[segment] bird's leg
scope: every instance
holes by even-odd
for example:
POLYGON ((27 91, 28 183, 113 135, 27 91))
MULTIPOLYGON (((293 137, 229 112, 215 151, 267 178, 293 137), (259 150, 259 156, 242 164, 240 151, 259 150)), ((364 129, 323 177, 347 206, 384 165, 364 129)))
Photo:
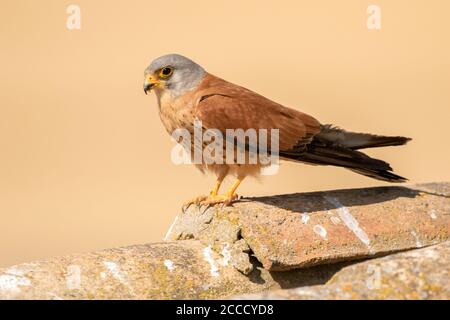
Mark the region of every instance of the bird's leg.
POLYGON ((219 190, 224 178, 224 176, 219 176, 217 179, 215 184, 213 188, 210 193, 210 196, 213 197, 218 195, 219 190))
POLYGON ((228 167, 227 169, 221 172, 218 176, 215 184, 209 195, 210 196, 203 195, 195 197, 194 198, 187 201, 183 204, 183 211, 188 208, 191 204, 203 204, 203 202, 207 200, 218 196, 218 193, 221 185, 228 172, 228 167))
POLYGON ((207 198, 205 200, 201 201, 201 204, 208 204, 208 205, 221 203, 227 205, 231 204, 232 202, 238 198, 238 196, 235 192, 239 186, 242 181, 244 180, 245 176, 238 176, 237 178, 228 191, 223 195, 217 195, 213 196, 211 195, 207 198))

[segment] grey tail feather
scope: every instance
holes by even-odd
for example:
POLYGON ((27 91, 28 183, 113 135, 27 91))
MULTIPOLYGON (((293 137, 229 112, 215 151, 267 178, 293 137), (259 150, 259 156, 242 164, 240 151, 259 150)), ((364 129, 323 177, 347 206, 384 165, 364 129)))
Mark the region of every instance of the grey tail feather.
POLYGON ((368 148, 391 146, 403 145, 412 139, 411 138, 400 136, 385 136, 363 133, 350 132, 329 124, 327 125, 322 125, 321 130, 314 138, 316 143, 328 145, 330 144, 337 145, 351 149, 356 150, 368 148))
POLYGON ((408 179, 401 176, 397 175, 392 172, 385 170, 377 170, 363 169, 365 170, 357 169, 349 169, 352 171, 359 174, 372 178, 383 181, 398 183, 404 182, 408 181, 408 179))
POLYGON ((331 126, 323 126, 321 132, 315 136, 311 142, 303 148, 294 148, 288 151, 280 151, 280 156, 287 159, 317 165, 331 165, 346 168, 357 173, 379 180, 391 182, 405 182, 407 179, 393 173, 391 167, 387 162, 377 159, 372 158, 365 154, 356 150, 366 148, 406 144, 405 143, 411 139, 403 137, 390 137, 348 132, 331 126))

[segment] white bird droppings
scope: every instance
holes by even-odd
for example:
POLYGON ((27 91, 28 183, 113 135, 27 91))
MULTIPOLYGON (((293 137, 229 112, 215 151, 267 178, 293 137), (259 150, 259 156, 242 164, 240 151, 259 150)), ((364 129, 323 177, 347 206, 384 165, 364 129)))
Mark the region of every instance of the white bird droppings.
POLYGON ((429 211, 429 213, 430 217, 434 220, 437 219, 436 210, 433 209, 429 211))
POLYGON ((336 206, 339 216, 344 223, 358 238, 364 244, 369 247, 370 243, 368 236, 364 230, 360 227, 358 222, 351 214, 347 207, 343 206, 338 199, 329 196, 325 196, 325 199, 335 206, 336 206))
POLYGON ((414 229, 413 231, 412 229, 411 234, 414 238, 416 243, 416 246, 420 248, 421 247, 423 246, 420 240, 418 235, 414 229))
POLYGON ((66 285, 67 289, 71 290, 75 290, 80 289, 81 285, 81 269, 79 265, 69 265, 68 267, 67 265, 66 276, 66 285))
POLYGON ((5 272, 6 274, 18 276, 22 276, 24 275, 24 271, 15 266, 8 268, 5 272))
POLYGON ((323 226, 319 225, 315 225, 313 228, 313 231, 321 237, 321 238, 326 239, 327 239, 327 232, 325 228, 323 226))
POLYGON ((216 263, 212 256, 212 247, 210 246, 203 248, 203 252, 204 260, 210 264, 210 270, 211 276, 216 277, 218 277, 219 276, 217 264, 216 263))
POLYGON ((231 253, 229 249, 230 245, 229 243, 225 243, 224 242, 223 247, 221 251, 221 255, 224 257, 218 262, 223 266, 227 266, 229 263, 231 259, 231 253))
POLYGON ((301 216, 301 220, 303 224, 307 224, 310 219, 309 215, 304 213, 302 213, 301 216))
POLYGON ((13 275, 5 274, 0 276, 0 291, 1 291, 5 292, 7 296, 18 294, 21 291, 20 286, 29 286, 31 285, 31 281, 27 278, 19 276, 13 275))
POLYGON ((165 261, 164 259, 164 264, 169 271, 172 272, 174 269, 175 268, 173 262, 171 260, 167 259, 165 261))
POLYGON ((104 264, 106 268, 112 276, 121 282, 126 284, 127 282, 127 278, 125 274, 115 262, 108 261, 104 261, 104 264))
MULTIPOLYGON (((126 287, 127 287, 130 293, 134 295, 134 290, 132 286, 130 284, 128 280, 128 276, 127 276, 126 272, 122 271, 120 267, 117 263, 109 261, 104 261, 103 263, 106 268, 108 272, 112 277, 116 279, 126 287)), ((107 276, 107 273, 102 272, 100 275, 103 278, 107 276)))

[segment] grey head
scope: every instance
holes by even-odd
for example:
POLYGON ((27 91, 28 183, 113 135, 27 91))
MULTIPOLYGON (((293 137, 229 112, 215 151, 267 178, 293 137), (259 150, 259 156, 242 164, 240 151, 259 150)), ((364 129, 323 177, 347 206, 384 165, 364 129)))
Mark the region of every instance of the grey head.
POLYGON ((150 64, 145 70, 144 74, 145 78, 144 83, 144 90, 146 94, 150 90, 154 89, 157 95, 164 91, 169 91, 172 96, 175 97, 179 96, 197 86, 206 74, 206 71, 199 65, 188 58, 178 54, 168 54, 155 59, 150 64))

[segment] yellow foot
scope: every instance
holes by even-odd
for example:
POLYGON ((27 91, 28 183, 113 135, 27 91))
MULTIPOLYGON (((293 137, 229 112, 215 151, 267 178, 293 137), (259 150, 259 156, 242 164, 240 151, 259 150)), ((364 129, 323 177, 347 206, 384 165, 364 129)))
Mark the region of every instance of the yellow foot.
POLYGON ((200 202, 200 204, 205 205, 213 205, 218 204, 229 205, 234 201, 238 199, 238 195, 236 194, 231 195, 227 194, 223 195, 210 195, 200 202))
POLYGON ((209 197, 205 195, 201 195, 193 198, 185 202, 184 201, 183 207, 183 211, 189 207, 190 205, 194 204, 198 205, 202 203, 201 202, 207 199, 209 197))

